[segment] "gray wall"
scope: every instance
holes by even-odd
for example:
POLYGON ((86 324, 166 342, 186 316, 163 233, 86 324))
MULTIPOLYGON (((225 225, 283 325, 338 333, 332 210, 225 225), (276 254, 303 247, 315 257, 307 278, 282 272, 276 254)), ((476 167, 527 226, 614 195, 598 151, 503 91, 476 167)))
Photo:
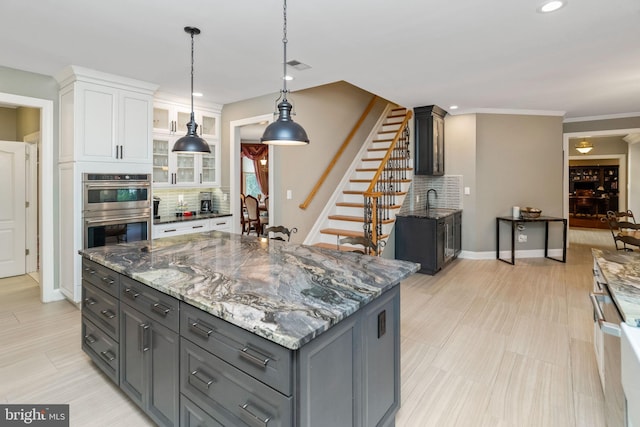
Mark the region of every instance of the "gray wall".
POLYGON ((563 132, 566 133, 582 132, 611 130, 620 129, 627 129, 640 128, 640 116, 635 117, 614 119, 610 119, 576 122, 563 123, 563 132))
MULTIPOLYGON (((476 208, 476 245, 472 250, 480 252, 495 250, 495 229, 497 216, 510 216, 512 205, 523 207, 529 206, 542 209, 544 215, 562 217, 563 197, 563 184, 562 118, 548 116, 500 115, 478 114, 476 120, 477 137, 476 148, 477 157, 476 162, 477 201, 476 208)), ((544 233, 537 230, 528 234, 528 243, 518 245, 517 250, 540 249, 544 245, 544 233)), ((550 248, 560 247, 561 238, 550 240, 550 248)), ((540 228, 542 224, 528 224, 527 228, 535 229, 540 228)))
POLYGON ((628 143, 622 139, 622 136, 607 136, 605 137, 573 138, 569 138, 569 147, 568 145, 569 156, 590 156, 614 154, 627 154, 628 150, 628 143), (578 143, 585 140, 593 145, 593 149, 589 152, 585 154, 578 152, 575 147, 578 143))
MULTIPOLYGON (((316 220, 387 103, 380 99, 312 202, 305 211, 299 208, 366 107, 373 95, 345 82, 338 82, 292 93, 288 98, 294 104, 296 115, 293 119, 304 127, 310 139, 310 144, 305 146, 275 147, 275 162, 277 170, 273 171, 275 188, 271 188, 269 193, 277 210, 274 214, 274 222, 281 225, 298 228, 298 233, 292 237, 292 242, 301 242, 306 236, 316 220), (293 195, 291 200, 286 199, 286 190, 291 190, 293 195)), ((225 105, 222 112, 222 184, 226 187, 230 186, 229 168, 230 122, 274 112, 277 93, 249 100, 225 105)))
POLYGON ((17 141, 16 120, 16 115, 17 109, 13 108, 8 108, 0 107, 0 140, 7 141, 17 141))

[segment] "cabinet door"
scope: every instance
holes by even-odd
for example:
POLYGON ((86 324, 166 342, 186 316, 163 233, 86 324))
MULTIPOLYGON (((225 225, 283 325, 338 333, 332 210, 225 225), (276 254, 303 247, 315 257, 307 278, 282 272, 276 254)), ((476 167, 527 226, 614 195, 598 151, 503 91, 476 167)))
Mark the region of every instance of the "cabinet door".
POLYGON ((461 252, 461 236, 462 232, 461 213, 455 213, 454 216, 454 252, 455 250, 454 256, 457 257, 461 252))
POLYGON ((436 232, 436 272, 443 268, 445 257, 445 249, 446 231, 444 218, 437 221, 436 232))
POLYGON ((122 390, 136 403, 141 407, 143 407, 145 368, 145 354, 149 351, 150 321, 144 316, 136 310, 124 304, 120 304, 120 358, 121 362, 120 369, 120 382, 122 390))
POLYGON ((170 152, 173 142, 173 138, 161 135, 155 135, 153 141, 153 184, 168 185, 172 183, 172 171, 170 171, 170 161, 169 163, 170 152))
POLYGON ((204 111, 199 114, 200 122, 199 134, 210 143, 213 142, 210 140, 218 140, 219 136, 220 114, 205 112, 204 111))
POLYGON ((219 175, 220 175, 219 168, 219 155, 218 150, 220 146, 216 143, 209 143, 211 153, 200 155, 200 166, 201 170, 200 183, 204 185, 217 186, 220 184, 219 175))
POLYGON ((173 108, 170 104, 154 103, 153 110, 153 133, 166 133, 173 134, 175 131, 174 127, 173 108))
POLYGON ((92 84, 80 83, 76 86, 78 91, 77 98, 78 103, 77 130, 77 160, 90 161, 113 161, 116 157, 116 127, 118 89, 92 84))
POLYGON ((174 153, 172 157, 174 161, 173 165, 174 165, 173 171, 174 175, 174 183, 178 185, 194 185, 199 184, 199 174, 197 170, 196 163, 197 158, 195 153, 174 153))
POLYGON ((152 322, 149 334, 150 338, 148 354, 146 360, 148 377, 147 382, 147 396, 145 408, 150 415, 159 425, 170 426, 177 426, 179 422, 179 339, 178 334, 155 322, 152 322))
POLYGON ((120 148, 120 159, 128 162, 137 163, 151 163, 152 158, 151 153, 151 132, 152 98, 146 95, 142 95, 134 92, 120 91, 119 107, 119 133, 118 144, 122 146, 120 148))

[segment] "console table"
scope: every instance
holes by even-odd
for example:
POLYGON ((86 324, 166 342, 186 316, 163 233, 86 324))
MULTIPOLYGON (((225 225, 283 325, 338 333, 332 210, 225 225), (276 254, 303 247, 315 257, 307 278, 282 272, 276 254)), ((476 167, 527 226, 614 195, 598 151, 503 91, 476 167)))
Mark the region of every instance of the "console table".
POLYGON ((522 223, 541 222, 545 222, 545 240, 544 257, 560 262, 566 262, 567 224, 567 220, 564 218, 542 216, 535 218, 528 219, 511 217, 496 217, 496 258, 504 262, 514 265, 515 263, 515 231, 518 225, 522 223), (548 249, 549 223, 552 222, 562 222, 563 226, 563 246, 562 259, 559 259, 548 256, 548 249), (511 261, 500 258, 500 222, 511 223, 511 261))

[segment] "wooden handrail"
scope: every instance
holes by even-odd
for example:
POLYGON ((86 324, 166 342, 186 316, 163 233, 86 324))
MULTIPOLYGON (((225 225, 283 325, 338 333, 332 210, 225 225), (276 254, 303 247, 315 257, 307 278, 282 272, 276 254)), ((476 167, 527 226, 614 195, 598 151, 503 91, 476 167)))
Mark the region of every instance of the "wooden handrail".
POLYGON ((395 136, 379 166, 378 169, 374 175, 368 188, 364 194, 372 192, 380 176, 393 152, 398 141, 405 127, 412 116, 412 111, 409 110, 406 115, 395 136))
POLYGON ((329 174, 355 135, 374 106, 378 96, 374 95, 365 109, 363 113, 350 132, 317 182, 303 203, 298 206, 302 209, 306 209, 313 199, 320 188, 326 180, 329 174))

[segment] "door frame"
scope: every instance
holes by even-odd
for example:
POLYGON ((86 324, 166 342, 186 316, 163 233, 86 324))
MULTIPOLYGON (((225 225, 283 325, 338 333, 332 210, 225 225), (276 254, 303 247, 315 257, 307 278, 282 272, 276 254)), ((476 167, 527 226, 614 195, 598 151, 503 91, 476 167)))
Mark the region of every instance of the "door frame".
MULTIPOLYGON (((240 128, 247 125, 264 123, 265 121, 269 123, 273 122, 273 113, 236 120, 230 122, 230 157, 229 161, 230 167, 230 209, 233 216, 232 233, 241 233, 240 214, 240 203, 238 203, 238 195, 241 184, 239 181, 241 140, 240 133, 240 128)), ((274 190, 274 172, 276 168, 277 161, 274 154, 274 146, 269 144, 269 193, 271 194, 274 190)), ((269 196, 269 204, 268 209, 270 222, 276 223, 273 218, 277 215, 274 208, 274 198, 269 196)))
MULTIPOLYGON (((569 218, 569 198, 567 193, 569 186, 569 161, 579 157, 577 156, 569 156, 568 153, 570 152, 569 141, 572 138, 597 137, 602 136, 624 136, 628 134, 640 133, 640 128, 629 128, 627 129, 616 129, 597 131, 588 131, 565 133, 563 135, 563 165, 563 212, 564 218, 569 218)), ((626 205, 628 208, 630 202, 629 198, 631 181, 629 174, 633 173, 631 169, 626 167, 629 159, 627 155, 625 164, 621 166, 621 174, 623 167, 626 175, 626 188, 624 189, 625 195, 626 205)), ((613 158, 620 155, 594 155, 590 156, 579 156, 580 159, 597 158, 613 158)))
MULTIPOLYGON (((29 157, 28 166, 26 187, 27 197, 27 202, 29 202, 29 208, 27 209, 26 228, 26 244, 27 248, 37 248, 38 234, 38 216, 39 210, 38 191, 38 187, 40 179, 40 174, 38 162, 37 163, 38 152, 40 148, 40 132, 38 131, 24 136, 23 140, 27 145, 26 149, 29 157)), ((38 271, 38 257, 36 251, 32 250, 26 256, 26 270, 27 274, 33 273, 38 271)))
POLYGON ((6 104, 18 107, 40 108, 40 122, 41 144, 40 157, 41 173, 39 178, 41 191, 38 205, 40 210, 39 220, 40 238, 40 278, 41 302, 47 302, 64 299, 63 295, 56 286, 56 279, 55 260, 59 255, 55 250, 55 237, 54 218, 56 211, 57 203, 54 203, 54 102, 50 100, 5 93, 0 92, 0 104, 6 104), (43 215, 43 206, 47 207, 47 215, 43 215))

